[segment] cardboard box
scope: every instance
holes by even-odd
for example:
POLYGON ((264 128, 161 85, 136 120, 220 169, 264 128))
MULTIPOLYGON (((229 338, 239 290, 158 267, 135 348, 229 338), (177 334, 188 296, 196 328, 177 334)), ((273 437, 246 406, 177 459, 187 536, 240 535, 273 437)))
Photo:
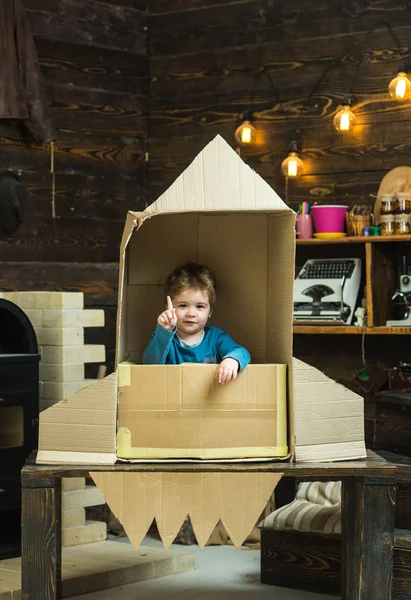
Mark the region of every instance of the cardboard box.
POLYGON ((269 458, 286 456, 288 452, 286 417, 286 365, 249 365, 235 382, 225 385, 218 384, 215 378, 216 366, 207 364, 186 364, 170 366, 136 365, 121 363, 118 368, 118 387, 119 391, 118 414, 117 457, 128 459, 196 458, 200 459, 269 458))
MULTIPOLYGON (((41 413, 38 462, 65 462, 103 464, 116 462, 116 418, 120 419, 119 450, 159 458, 166 449, 169 456, 194 454, 198 457, 249 458, 271 454, 265 449, 283 447, 284 413, 274 375, 278 368, 287 369, 287 414, 288 448, 291 460, 317 461, 344 460, 365 457, 363 409, 362 398, 334 382, 314 368, 292 359, 292 322, 295 242, 294 213, 261 177, 249 168, 221 137, 217 136, 159 199, 142 213, 129 212, 121 244, 117 342, 117 372, 41 413), (189 260, 207 264, 217 277, 217 303, 212 316, 212 324, 225 330, 251 353, 252 363, 239 377, 238 381, 225 387, 220 410, 212 412, 213 397, 203 391, 210 380, 212 366, 140 366, 142 354, 164 305, 163 286, 167 274, 177 265, 189 260), (247 386, 251 379, 258 387, 258 394, 250 394, 247 386), (243 406, 247 415, 238 431, 243 406), (146 430, 157 427, 155 438, 146 430), (194 394, 186 393, 194 385, 194 394)), ((93 475, 110 505, 122 522, 131 539, 136 544, 154 517, 162 521, 163 541, 172 539, 188 512, 193 519, 194 488, 210 485, 210 495, 196 512, 198 535, 203 541, 216 517, 228 513, 223 505, 249 485, 246 474, 213 479, 203 474, 148 475, 128 473, 93 475), (174 490, 173 497, 181 500, 181 513, 163 503, 136 508, 137 497, 152 498, 152 492, 164 496, 164 486, 174 490)), ((230 525, 234 543, 239 544, 243 534, 255 524, 254 515, 262 510, 277 480, 272 474, 260 473, 253 482, 259 492, 231 512, 239 528, 230 525)))

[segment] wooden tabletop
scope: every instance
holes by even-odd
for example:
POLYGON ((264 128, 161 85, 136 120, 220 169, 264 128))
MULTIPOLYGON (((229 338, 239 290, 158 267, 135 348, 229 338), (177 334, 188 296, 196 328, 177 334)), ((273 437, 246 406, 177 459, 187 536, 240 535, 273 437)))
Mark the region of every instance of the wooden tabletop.
POLYGON ((248 473, 265 472, 278 472, 290 477, 308 477, 317 476, 322 477, 371 476, 395 476, 397 467, 369 450, 366 459, 337 462, 307 463, 273 462, 257 462, 241 463, 237 462, 215 463, 200 463, 196 462, 186 463, 177 462, 157 463, 117 463, 113 465, 40 465, 35 463, 37 451, 33 451, 22 470, 22 481, 42 477, 46 478, 55 477, 84 477, 90 472, 188 472, 192 473, 221 472, 244 472, 248 473))

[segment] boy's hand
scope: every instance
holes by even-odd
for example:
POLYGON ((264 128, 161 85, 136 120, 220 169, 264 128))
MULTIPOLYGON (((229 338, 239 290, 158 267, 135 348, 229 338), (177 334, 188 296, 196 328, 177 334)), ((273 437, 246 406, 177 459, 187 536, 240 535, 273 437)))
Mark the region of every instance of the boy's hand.
POLYGON ((224 384, 228 383, 232 380, 236 380, 239 366, 238 360, 228 357, 221 362, 218 369, 216 374, 216 378, 220 384, 224 384))
POLYGON ((164 328, 170 331, 174 330, 176 326, 177 322, 176 312, 173 306, 170 296, 167 296, 167 308, 164 312, 160 314, 157 320, 158 324, 159 324, 164 328))

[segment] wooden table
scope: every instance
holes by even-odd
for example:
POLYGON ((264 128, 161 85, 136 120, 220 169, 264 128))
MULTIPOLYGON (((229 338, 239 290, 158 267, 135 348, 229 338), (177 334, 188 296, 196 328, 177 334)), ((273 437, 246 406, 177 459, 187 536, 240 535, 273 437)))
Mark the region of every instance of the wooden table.
POLYGON ((291 464, 287 463, 207 464, 118 464, 110 466, 36 465, 34 452, 22 470, 22 600, 59 600, 61 596, 61 478, 72 477, 86 477, 89 471, 126 472, 283 472, 285 477, 299 478, 342 479, 342 600, 390 600, 392 578, 396 467, 371 452, 366 460, 330 463, 313 463, 291 464))

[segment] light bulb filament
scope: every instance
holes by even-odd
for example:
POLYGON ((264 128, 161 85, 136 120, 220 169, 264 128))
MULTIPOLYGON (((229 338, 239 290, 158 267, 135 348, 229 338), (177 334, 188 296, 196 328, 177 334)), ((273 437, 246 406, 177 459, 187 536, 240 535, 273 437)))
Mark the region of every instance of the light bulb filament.
POLYGON ((251 142, 251 128, 247 126, 244 126, 241 132, 241 139, 242 143, 247 144, 251 142))
POLYGON ((296 177, 297 175, 297 161, 295 158, 291 158, 288 163, 288 176, 291 177, 296 177))
POLYGON ((340 124, 340 130, 343 131, 349 131, 350 127, 350 123, 349 114, 346 112, 341 115, 340 124))
POLYGON ((406 82, 404 78, 399 78, 396 86, 395 93, 397 98, 403 98, 405 97, 406 89, 406 82))

